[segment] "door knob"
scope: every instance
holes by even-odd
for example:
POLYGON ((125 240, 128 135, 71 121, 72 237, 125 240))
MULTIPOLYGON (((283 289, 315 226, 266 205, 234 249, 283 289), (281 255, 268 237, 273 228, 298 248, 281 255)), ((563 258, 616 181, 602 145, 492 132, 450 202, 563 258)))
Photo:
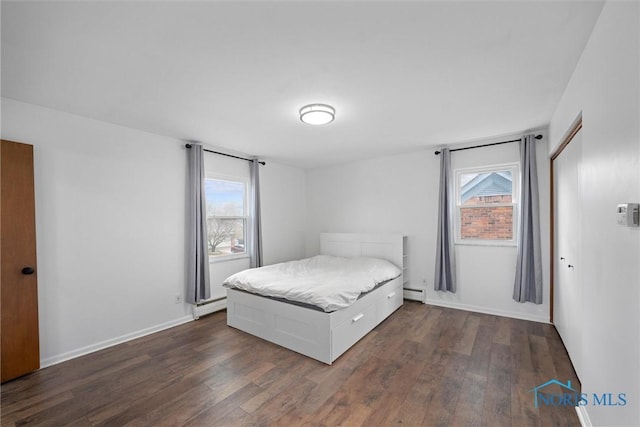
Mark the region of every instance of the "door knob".
POLYGON ((33 267, 28 266, 26 267, 25 267, 21 270, 22 274, 26 275, 30 275, 34 273, 35 271, 33 267))

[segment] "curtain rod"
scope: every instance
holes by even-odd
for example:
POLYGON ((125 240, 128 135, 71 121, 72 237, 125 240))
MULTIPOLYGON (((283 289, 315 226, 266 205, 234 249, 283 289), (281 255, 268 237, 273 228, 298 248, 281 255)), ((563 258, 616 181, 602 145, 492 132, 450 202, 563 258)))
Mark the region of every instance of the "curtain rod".
MULTIPOLYGON (((210 150, 203 148, 203 151, 220 155, 238 159, 248 161, 253 161, 253 159, 250 159, 233 155, 216 151, 210 150)), ((259 161, 258 163, 262 165, 266 165, 267 164, 263 161, 259 161)), ((185 146, 186 148, 190 148, 193 146, 190 144, 186 144, 185 146)))
MULTIPOLYGON (((450 152, 460 151, 470 149, 485 147, 504 144, 508 143, 517 142, 521 141, 521 139, 514 139, 514 140, 492 143, 474 146, 464 147, 463 148, 451 149, 450 152)), ((543 136, 539 134, 535 136, 535 140, 539 140, 543 138, 543 136)), ((440 151, 435 151, 434 155, 438 155, 442 152, 440 151)))

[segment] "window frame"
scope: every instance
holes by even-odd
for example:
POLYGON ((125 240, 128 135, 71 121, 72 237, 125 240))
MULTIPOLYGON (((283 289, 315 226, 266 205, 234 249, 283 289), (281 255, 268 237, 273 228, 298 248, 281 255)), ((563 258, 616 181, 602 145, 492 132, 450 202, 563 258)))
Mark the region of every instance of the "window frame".
POLYGON ((245 251, 241 253, 234 253, 222 255, 209 255, 209 264, 230 261, 241 259, 250 258, 250 254, 248 250, 248 246, 250 219, 249 204, 250 181, 249 178, 241 176, 205 172, 205 180, 213 180, 235 182, 242 183, 244 186, 244 216, 233 216, 207 215, 206 219, 213 218, 219 218, 227 220, 243 220, 244 239, 245 251))
POLYGON ((502 246, 513 247, 517 246, 517 240, 519 232, 518 222, 520 206, 520 166, 519 162, 506 163, 483 166, 473 167, 458 168, 454 170, 454 200, 455 204, 454 223, 455 228, 454 233, 454 245, 482 246, 502 246), (461 221, 463 208, 476 207, 500 207, 502 206, 510 206, 513 208, 512 221, 512 239, 461 239, 462 226, 461 221), (461 204, 462 189, 461 182, 461 176, 465 174, 475 173, 479 174, 499 171, 510 171, 512 174, 512 203, 498 203, 487 205, 474 206, 461 204))

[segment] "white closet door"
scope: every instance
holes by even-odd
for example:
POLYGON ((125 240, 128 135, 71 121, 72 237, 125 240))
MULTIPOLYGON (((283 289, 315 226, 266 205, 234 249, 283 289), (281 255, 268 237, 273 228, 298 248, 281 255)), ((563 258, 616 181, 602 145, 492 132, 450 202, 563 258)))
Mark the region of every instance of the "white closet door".
POLYGON ((554 323, 564 343, 577 375, 581 378, 582 362, 582 352, 581 348, 582 336, 581 326, 582 316, 582 284, 580 278, 580 213, 579 206, 581 145, 582 134, 580 130, 554 161, 555 250, 554 289, 554 323))

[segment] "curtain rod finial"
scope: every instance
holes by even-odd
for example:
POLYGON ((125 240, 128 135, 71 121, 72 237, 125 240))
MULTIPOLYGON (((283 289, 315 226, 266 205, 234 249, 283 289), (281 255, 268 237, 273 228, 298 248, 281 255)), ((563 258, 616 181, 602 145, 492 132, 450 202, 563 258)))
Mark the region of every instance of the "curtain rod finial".
POLYGON ((539 140, 543 138, 543 135, 539 134, 534 137, 536 138, 534 139, 539 140))
POLYGON ((436 155, 438 155, 442 152, 438 151, 435 151, 434 154, 436 155))

